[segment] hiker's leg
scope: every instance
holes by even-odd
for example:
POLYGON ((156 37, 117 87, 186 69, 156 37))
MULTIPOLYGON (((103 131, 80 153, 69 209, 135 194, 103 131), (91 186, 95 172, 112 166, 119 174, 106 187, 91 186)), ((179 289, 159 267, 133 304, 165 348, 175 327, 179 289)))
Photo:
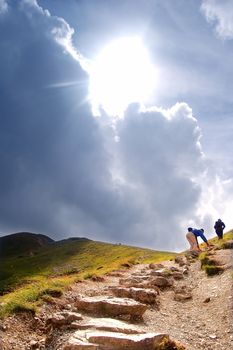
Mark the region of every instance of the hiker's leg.
POLYGON ((200 250, 198 248, 196 236, 192 233, 190 232, 188 233, 187 233, 186 237, 190 245, 190 251, 196 250, 196 251, 200 250))
POLYGON ((222 239, 223 237, 223 230, 220 230, 219 233, 219 239, 222 239))
POLYGON ((186 234, 186 237, 190 245, 190 251, 193 250, 194 241, 193 240, 193 235, 194 237, 193 233, 190 232, 186 234))
POLYGON ((217 234, 219 240, 223 238, 223 230, 219 229, 216 231, 216 235, 217 234))

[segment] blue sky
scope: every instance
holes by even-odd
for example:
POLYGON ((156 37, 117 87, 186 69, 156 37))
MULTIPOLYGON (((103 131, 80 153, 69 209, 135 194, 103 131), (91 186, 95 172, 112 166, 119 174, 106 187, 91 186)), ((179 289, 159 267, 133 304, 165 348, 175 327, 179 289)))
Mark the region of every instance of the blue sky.
MULTIPOLYGON (((232 131, 233 83, 233 4, 231 0, 146 0, 97 0, 18 0, 0 0, 0 194, 0 233, 4 234, 24 230, 47 234, 56 239, 72 236, 86 236, 93 239, 111 242, 119 242, 158 249, 177 250, 186 248, 185 235, 188 226, 204 227, 208 237, 213 236, 213 222, 221 216, 229 230, 233 227, 232 211, 233 171, 231 156, 233 145, 232 131), (122 118, 110 116, 104 108, 100 108, 99 117, 93 115, 92 102, 89 97, 91 76, 88 67, 93 64, 104 47, 119 39, 139 37, 157 73, 154 90, 142 107, 138 101, 129 105, 122 118)), ((120 50, 112 59, 118 70, 117 62, 126 56, 128 48, 120 50)), ((116 82, 112 81, 108 89, 118 104, 120 91, 112 90, 116 82)), ((143 65, 135 71, 135 83, 143 70, 143 65)), ((121 79, 122 90, 127 82, 121 79)))

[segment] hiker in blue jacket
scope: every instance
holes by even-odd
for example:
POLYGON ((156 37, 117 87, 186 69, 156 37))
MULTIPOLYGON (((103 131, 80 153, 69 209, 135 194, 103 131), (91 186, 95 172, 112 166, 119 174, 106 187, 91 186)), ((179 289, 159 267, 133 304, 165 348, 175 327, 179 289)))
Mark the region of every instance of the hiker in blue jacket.
POLYGON ((198 237, 202 237, 201 238, 206 244, 209 248, 209 244, 204 234, 204 229, 197 229, 189 227, 188 230, 188 234, 187 232, 186 237, 190 245, 190 251, 196 250, 194 251, 200 251, 200 249, 198 241, 198 237))

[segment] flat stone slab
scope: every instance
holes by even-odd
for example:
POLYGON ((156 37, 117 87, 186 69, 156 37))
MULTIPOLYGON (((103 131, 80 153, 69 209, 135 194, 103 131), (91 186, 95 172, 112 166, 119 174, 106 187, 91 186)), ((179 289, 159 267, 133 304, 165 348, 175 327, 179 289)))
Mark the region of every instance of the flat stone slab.
POLYGON ((65 350, 88 349, 87 347, 78 347, 78 346, 83 346, 89 342, 92 347, 89 349, 109 350, 156 350, 159 344, 164 340, 168 339, 168 335, 164 334, 156 333, 132 334, 128 334, 112 332, 96 331, 76 331, 63 349, 65 350), (77 340, 75 343, 75 338, 77 340), (76 346, 72 348, 71 346, 76 346))
POLYGON ((92 319, 85 321, 76 321, 72 323, 71 323, 70 327, 77 330, 77 329, 81 330, 92 329, 101 330, 105 331, 122 333, 129 334, 134 334, 143 333, 141 329, 140 330, 140 331, 135 327, 132 325, 120 320, 109 318, 92 318, 92 319))
POLYGON ((86 340, 79 339, 75 337, 72 336, 68 341, 63 347, 63 350, 95 350, 99 349, 99 345, 91 343, 86 340))
POLYGON ((149 350, 156 349, 156 346, 158 346, 166 336, 165 334, 149 333, 133 335, 129 335, 121 333, 107 332, 93 332, 87 334, 87 339, 91 342, 96 343, 100 345, 100 349, 117 350, 149 350))
POLYGON ((147 304, 158 304, 158 297, 159 293, 156 289, 141 288, 129 287, 131 288, 123 287, 110 287, 109 289, 113 292, 115 296, 120 297, 127 298, 131 298, 142 303, 147 304))
POLYGON ((129 278, 123 278, 119 280, 119 284, 122 285, 129 287, 134 286, 150 279, 151 277, 148 275, 140 276, 136 275, 138 276, 127 277, 129 278))
POLYGON ((171 270, 164 268, 160 269, 156 269, 151 271, 151 276, 156 276, 169 277, 171 276, 173 272, 171 270))
POLYGON ((75 305, 78 310, 82 310, 86 312, 95 314, 96 313, 104 315, 113 316, 129 315, 132 318, 142 318, 142 316, 147 309, 147 305, 143 304, 132 299, 126 298, 120 298, 101 296, 97 296, 93 297, 83 297, 76 301, 75 305))

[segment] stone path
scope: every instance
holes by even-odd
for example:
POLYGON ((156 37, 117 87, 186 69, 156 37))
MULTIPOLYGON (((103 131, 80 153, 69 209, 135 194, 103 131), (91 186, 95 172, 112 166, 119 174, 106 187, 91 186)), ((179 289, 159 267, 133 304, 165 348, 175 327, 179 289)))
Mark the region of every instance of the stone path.
MULTIPOLYGON (((80 350, 84 349, 109 350, 183 350, 230 350, 233 346, 232 311, 232 249, 213 251, 213 258, 220 262, 223 267, 223 273, 209 278, 200 267, 200 262, 192 257, 177 256, 176 261, 167 261, 162 264, 136 265, 129 269, 114 271, 103 278, 76 283, 64 296, 53 303, 46 303, 42 308, 40 314, 36 316, 30 324, 26 322, 21 324, 21 332, 15 335, 10 332, 10 328, 17 316, 13 316, 8 319, 4 326, 9 330, 9 336, 4 338, 0 344, 0 350, 31 350, 35 349, 58 350, 80 350), (30 332, 31 336, 26 336, 26 330, 30 332)), ((0 328, 0 335, 5 334, 0 328)))

